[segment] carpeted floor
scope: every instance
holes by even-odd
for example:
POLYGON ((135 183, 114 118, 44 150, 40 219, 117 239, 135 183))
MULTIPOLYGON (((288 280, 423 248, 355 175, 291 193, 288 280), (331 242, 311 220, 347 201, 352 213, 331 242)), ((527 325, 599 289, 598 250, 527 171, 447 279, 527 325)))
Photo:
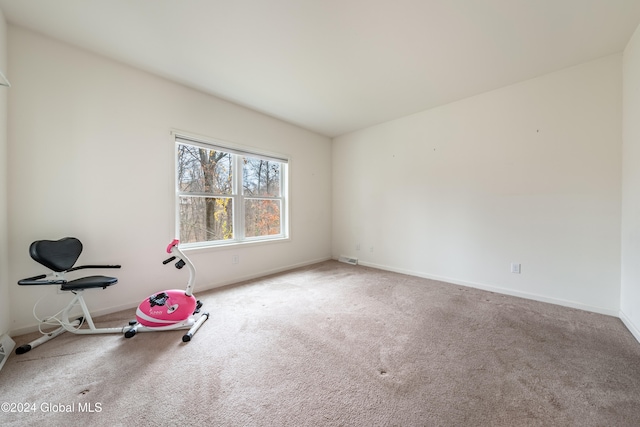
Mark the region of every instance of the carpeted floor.
MULTIPOLYGON (((0 373, 0 402, 30 404, 35 413, 0 413, 2 426, 132 426, 157 425, 278 426, 640 426, 640 345, 616 318, 333 261, 319 264, 197 295, 212 315, 190 344, 181 343, 181 331, 141 334, 129 340, 118 335, 76 336, 67 333, 22 356, 11 356, 0 373)), ((100 318, 100 326, 120 326, 135 315, 133 310, 100 318)), ((31 337, 16 337, 19 346, 31 337)))

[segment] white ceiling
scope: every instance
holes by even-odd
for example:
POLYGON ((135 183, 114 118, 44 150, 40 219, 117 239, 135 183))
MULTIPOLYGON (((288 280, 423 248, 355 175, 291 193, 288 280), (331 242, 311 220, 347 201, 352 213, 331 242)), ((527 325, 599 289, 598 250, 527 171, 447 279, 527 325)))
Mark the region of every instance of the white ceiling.
POLYGON ((0 0, 0 8, 9 22, 89 50, 331 137, 420 111, 621 51, 640 22, 640 0, 0 0))

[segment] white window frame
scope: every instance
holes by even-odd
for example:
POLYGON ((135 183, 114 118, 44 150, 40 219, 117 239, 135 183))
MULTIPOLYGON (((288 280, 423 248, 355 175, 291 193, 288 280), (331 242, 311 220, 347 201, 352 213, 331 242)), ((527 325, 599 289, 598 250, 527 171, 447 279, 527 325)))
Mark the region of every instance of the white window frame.
POLYGON ((264 151, 217 139, 198 137, 183 133, 172 132, 173 136, 174 164, 175 222, 175 234, 180 240, 180 196, 201 196, 228 197, 232 199, 233 217, 233 239, 184 243, 180 246, 188 248, 221 247, 254 243, 289 240, 289 168, 290 160, 288 156, 264 151), (232 195, 200 194, 180 191, 178 183, 178 144, 187 145, 226 152, 232 154, 232 168, 233 172, 232 185, 232 195), (243 168, 243 157, 247 157, 280 162, 280 196, 245 196, 243 182, 244 177, 243 168), (247 199, 280 201, 280 233, 274 235, 245 237, 245 203, 247 199))

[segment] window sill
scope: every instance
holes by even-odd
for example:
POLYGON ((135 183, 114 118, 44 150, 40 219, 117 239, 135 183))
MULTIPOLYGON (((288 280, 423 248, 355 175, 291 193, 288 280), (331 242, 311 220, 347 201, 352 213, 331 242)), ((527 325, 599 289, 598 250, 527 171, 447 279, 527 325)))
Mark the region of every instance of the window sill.
POLYGON ((194 243, 180 244, 181 249, 188 252, 201 252, 217 250, 234 249, 245 247, 250 247, 282 243, 286 243, 290 241, 291 237, 278 237, 274 238, 253 240, 247 240, 239 242, 226 242, 209 244, 203 243, 194 243))

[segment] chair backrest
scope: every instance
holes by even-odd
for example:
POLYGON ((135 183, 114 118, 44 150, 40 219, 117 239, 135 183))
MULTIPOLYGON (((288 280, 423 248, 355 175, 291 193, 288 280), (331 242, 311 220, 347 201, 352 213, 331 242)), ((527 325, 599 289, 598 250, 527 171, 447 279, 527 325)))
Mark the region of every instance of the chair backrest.
POLYGON ((56 241, 44 240, 35 241, 31 244, 29 250, 31 256, 35 261, 56 272, 62 272, 71 269, 82 252, 83 248, 82 243, 76 238, 70 237, 66 237, 56 241))

